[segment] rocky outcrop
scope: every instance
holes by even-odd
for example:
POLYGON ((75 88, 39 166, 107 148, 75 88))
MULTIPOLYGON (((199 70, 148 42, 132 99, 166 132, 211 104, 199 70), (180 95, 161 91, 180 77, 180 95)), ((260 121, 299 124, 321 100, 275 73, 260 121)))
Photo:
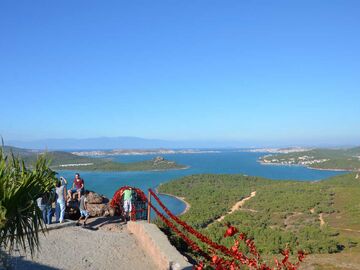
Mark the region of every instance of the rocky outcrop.
POLYGON ((86 198, 88 203, 91 204, 104 204, 109 202, 109 199, 107 197, 103 196, 100 195, 94 192, 90 191, 87 195, 86 198))
MULTIPOLYGON (((90 191, 86 196, 87 202, 87 210, 89 213, 91 217, 112 216, 114 215, 114 209, 112 209, 109 205, 109 199, 106 197, 98 194, 98 193, 90 191)), ((76 199, 75 201, 71 201, 67 207, 66 206, 66 211, 65 218, 73 219, 74 220, 80 218, 79 204, 76 199)))
POLYGON ((164 157, 158 156, 154 158, 153 161, 155 163, 161 162, 165 161, 164 157))
POLYGON ((108 216, 110 215, 109 210, 109 206, 106 204, 88 204, 87 206, 87 210, 89 213, 91 217, 95 217, 108 216))
POLYGON ((108 216, 110 215, 110 211, 108 203, 109 199, 94 192, 89 192, 87 195, 87 209, 91 216, 93 217, 108 216))

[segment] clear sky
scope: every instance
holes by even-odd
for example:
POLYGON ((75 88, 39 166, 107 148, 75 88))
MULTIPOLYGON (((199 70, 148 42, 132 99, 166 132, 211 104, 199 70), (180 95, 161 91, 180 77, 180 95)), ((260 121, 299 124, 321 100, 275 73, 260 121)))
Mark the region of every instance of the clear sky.
POLYGON ((103 136, 136 136, 144 138, 255 141, 298 143, 317 142, 345 144, 360 144, 360 1, 304 0, 222 1, 200 0, 134 1, 30 1, 2 0, 0 6, 0 132, 5 139, 80 138, 103 136))

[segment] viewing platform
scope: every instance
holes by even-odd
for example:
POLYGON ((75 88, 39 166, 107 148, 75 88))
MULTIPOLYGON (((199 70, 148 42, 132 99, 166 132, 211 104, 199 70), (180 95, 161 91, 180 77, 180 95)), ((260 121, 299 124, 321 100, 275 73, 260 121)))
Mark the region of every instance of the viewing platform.
POLYGON ((35 254, 33 262, 28 254, 26 257, 22 251, 16 251, 9 260, 14 269, 43 270, 68 269, 140 269, 147 269, 151 270, 160 269, 164 270, 169 269, 177 270, 184 269, 188 270, 192 269, 192 265, 171 245, 167 238, 156 225, 147 223, 146 221, 130 221, 125 225, 118 217, 100 217, 89 219, 88 224, 89 228, 83 228, 75 225, 75 221, 68 221, 61 224, 53 224, 49 226, 49 231, 44 235, 40 235, 41 250, 35 254))

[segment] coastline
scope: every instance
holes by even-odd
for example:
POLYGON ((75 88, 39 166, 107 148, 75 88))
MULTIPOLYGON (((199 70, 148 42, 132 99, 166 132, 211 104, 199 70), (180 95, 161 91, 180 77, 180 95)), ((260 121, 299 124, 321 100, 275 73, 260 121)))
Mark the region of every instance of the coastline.
POLYGON ((161 171, 161 172, 165 171, 180 170, 186 170, 190 168, 190 166, 187 166, 179 168, 159 169, 143 170, 100 170, 102 169, 96 170, 89 170, 85 168, 83 169, 80 168, 76 169, 72 168, 68 168, 64 169, 64 168, 59 169, 53 168, 51 169, 58 171, 70 171, 89 172, 156 172, 161 171))
POLYGON ((184 197, 174 196, 176 195, 166 193, 162 193, 158 191, 158 188, 155 188, 155 191, 157 194, 169 196, 177 199, 183 202, 185 205, 186 206, 184 210, 179 214, 176 216, 180 216, 183 215, 187 212, 188 212, 191 206, 185 199, 184 197))
POLYGON ((159 151, 154 150, 150 151, 142 150, 112 150, 108 151, 104 150, 94 151, 76 151, 70 152, 71 154, 79 156, 101 157, 116 156, 137 156, 158 155, 162 155, 183 154, 202 154, 217 153, 221 153, 221 151, 217 150, 167 150, 163 149, 165 150, 157 150, 159 151))
POLYGON ((319 168, 313 167, 297 164, 288 164, 274 163, 268 162, 266 163, 261 160, 256 161, 258 162, 262 165, 282 166, 296 166, 303 167, 314 170, 327 171, 331 171, 348 172, 354 172, 358 170, 339 169, 331 168, 319 168))

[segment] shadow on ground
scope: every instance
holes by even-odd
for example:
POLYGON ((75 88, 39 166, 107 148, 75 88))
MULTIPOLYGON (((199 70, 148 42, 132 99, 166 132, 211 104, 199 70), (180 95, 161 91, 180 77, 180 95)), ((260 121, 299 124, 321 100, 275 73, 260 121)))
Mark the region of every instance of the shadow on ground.
POLYGON ((28 260, 25 257, 21 256, 11 256, 7 254, 2 251, 0 251, 0 270, 12 269, 17 270, 57 270, 60 268, 56 268, 38 263, 28 260))
POLYGON ((118 224, 123 221, 121 217, 116 217, 116 216, 114 217, 100 217, 95 219, 88 222, 87 225, 92 227, 99 228, 106 225, 111 224, 118 224))

